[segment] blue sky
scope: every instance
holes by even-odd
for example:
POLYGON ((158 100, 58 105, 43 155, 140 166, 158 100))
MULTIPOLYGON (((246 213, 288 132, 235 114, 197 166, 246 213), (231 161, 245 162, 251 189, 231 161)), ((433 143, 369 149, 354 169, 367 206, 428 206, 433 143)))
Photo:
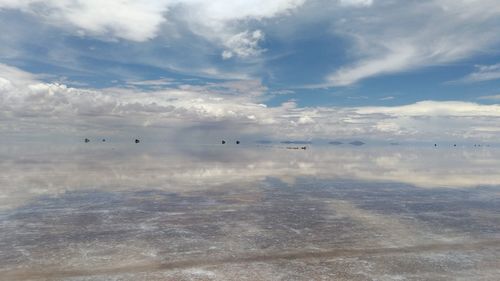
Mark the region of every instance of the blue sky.
POLYGON ((216 127, 223 132, 237 130, 241 135, 254 136, 313 138, 345 138, 359 135, 363 137, 417 139, 423 136, 433 136, 438 139, 469 138, 487 141, 495 139, 500 134, 498 104, 500 97, 500 38, 497 34, 500 27, 500 6, 496 0, 435 0, 413 1, 381 0, 263 0, 231 1, 169 0, 133 1, 0 0, 0 82, 5 124, 1 129, 8 134, 39 134, 34 124, 46 126, 49 132, 65 134, 100 134, 104 131, 122 135, 134 131, 157 131, 164 127, 185 131, 216 127))

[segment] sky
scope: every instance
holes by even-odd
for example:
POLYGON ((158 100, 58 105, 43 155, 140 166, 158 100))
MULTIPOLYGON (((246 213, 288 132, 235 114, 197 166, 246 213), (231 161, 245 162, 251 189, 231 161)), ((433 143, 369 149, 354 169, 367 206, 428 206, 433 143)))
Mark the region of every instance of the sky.
POLYGON ((126 139, 132 137, 215 140, 220 138, 325 140, 350 139, 421 141, 496 142, 500 136, 500 5, 498 0, 354 0, 155 0, 145 1, 123 0, 0 0, 0 133, 6 138, 114 137, 126 139))

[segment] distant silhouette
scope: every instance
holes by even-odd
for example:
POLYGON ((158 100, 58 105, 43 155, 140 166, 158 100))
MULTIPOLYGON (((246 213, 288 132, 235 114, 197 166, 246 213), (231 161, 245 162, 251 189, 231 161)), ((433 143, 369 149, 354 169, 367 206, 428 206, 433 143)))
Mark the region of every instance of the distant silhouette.
POLYGON ((352 145, 359 146, 366 144, 364 142, 360 141, 353 141, 349 143, 352 145))
POLYGON ((226 144, 226 141, 224 140, 222 140, 222 144, 226 144))
POLYGON ((454 144, 454 148, 455 147, 458 145, 454 144))
POLYGON ((434 144, 435 147, 437 147, 437 144, 434 144))
POLYGON ((139 139, 135 139, 135 142, 136 144, 140 142, 140 140, 139 139))
POLYGON ((102 139, 102 142, 106 142, 106 139, 102 139))
POLYGON ((306 150, 307 148, 308 147, 305 146, 301 147, 301 149, 306 150))
POLYGON ((237 142, 236 140, 236 144, 240 144, 240 143, 239 139, 237 142))
POLYGON ((91 141, 87 138, 85 138, 84 142, 87 143, 91 141))

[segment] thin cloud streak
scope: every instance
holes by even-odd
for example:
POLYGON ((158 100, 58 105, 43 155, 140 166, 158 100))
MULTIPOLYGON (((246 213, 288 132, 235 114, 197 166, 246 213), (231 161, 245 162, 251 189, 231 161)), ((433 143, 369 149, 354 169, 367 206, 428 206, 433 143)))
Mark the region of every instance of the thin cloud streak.
POLYGON ((500 78, 500 62, 499 64, 487 65, 476 65, 475 68, 476 70, 459 80, 448 82, 453 84, 460 83, 475 83, 488 81, 495 80, 499 80, 500 78))

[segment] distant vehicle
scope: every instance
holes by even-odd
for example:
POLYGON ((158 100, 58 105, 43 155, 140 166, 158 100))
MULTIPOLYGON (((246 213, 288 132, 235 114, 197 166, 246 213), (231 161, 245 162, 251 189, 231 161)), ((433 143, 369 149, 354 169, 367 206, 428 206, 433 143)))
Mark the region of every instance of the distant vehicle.
POLYGON ((223 144, 226 144, 226 141, 224 140, 223 139, 221 143, 223 144))
POLYGON ((236 140, 236 144, 240 144, 240 143, 239 139, 237 142, 236 140))
POLYGON ((286 149, 298 150, 300 149, 305 150, 308 148, 305 146, 301 147, 295 146, 293 147, 286 147, 286 149))
POLYGON ((91 141, 87 138, 85 138, 84 142, 87 143, 91 141))
POLYGON ((136 144, 140 142, 140 140, 139 139, 135 139, 135 142, 136 144))

